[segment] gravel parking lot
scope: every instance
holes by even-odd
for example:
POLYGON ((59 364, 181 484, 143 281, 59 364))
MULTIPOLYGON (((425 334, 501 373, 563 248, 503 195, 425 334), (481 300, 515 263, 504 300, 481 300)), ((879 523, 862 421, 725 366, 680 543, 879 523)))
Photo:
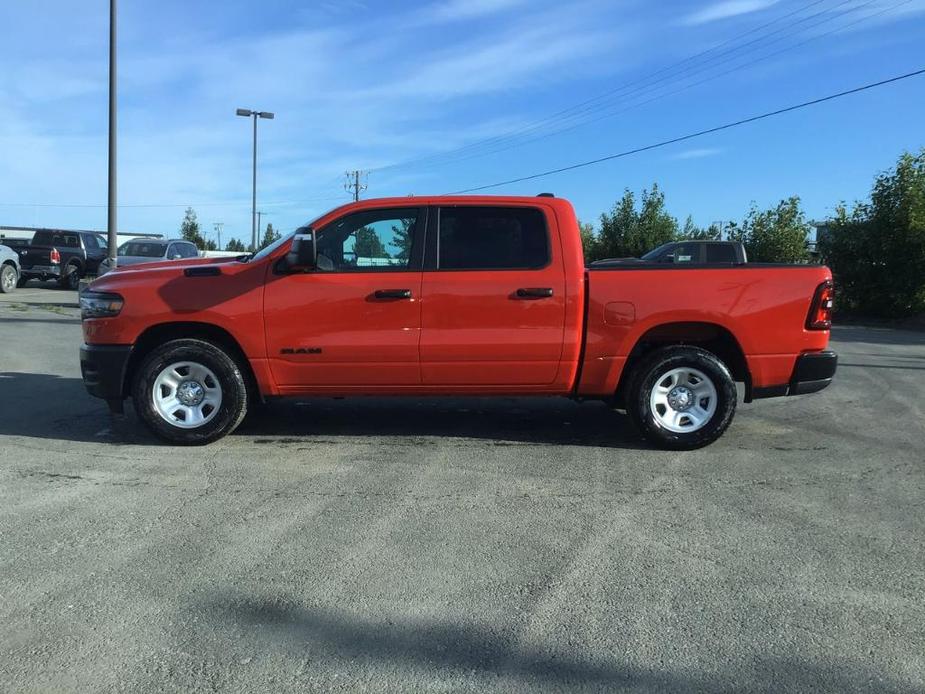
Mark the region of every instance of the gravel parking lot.
POLYGON ((835 385, 819 395, 764 401, 742 407, 726 437, 707 449, 682 454, 651 450, 637 439, 625 418, 597 403, 533 400, 319 400, 270 406, 220 443, 204 448, 173 448, 155 442, 132 416, 112 422, 103 403, 84 393, 77 358, 80 328, 74 293, 31 286, 0 298, 0 691, 312 691, 710 690, 924 691, 925 669, 925 334, 845 326, 833 332, 841 364, 835 385))

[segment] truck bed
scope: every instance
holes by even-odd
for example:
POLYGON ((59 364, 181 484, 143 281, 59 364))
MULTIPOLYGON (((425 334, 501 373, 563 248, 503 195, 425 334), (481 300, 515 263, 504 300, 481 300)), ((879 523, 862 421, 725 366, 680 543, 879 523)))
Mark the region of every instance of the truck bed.
POLYGON ((747 385, 757 388, 777 386, 789 380, 795 357, 802 353, 826 349, 829 332, 806 329, 807 316, 816 287, 832 277, 828 268, 815 265, 749 264, 737 266, 697 266, 633 265, 593 268, 586 270, 588 298, 586 342, 578 393, 584 395, 615 393, 623 369, 636 347, 650 337, 656 329, 663 335, 671 331, 673 325, 689 334, 692 327, 699 328, 707 340, 719 335, 735 341, 748 364, 747 385))

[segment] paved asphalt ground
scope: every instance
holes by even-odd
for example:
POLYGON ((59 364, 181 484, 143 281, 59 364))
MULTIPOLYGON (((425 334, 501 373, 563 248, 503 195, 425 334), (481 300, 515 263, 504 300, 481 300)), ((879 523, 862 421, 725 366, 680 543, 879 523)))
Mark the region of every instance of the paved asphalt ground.
POLYGON ((849 327, 832 335, 842 361, 836 383, 822 394, 743 405, 725 438, 703 451, 675 454, 652 450, 639 441, 624 418, 595 403, 533 400, 321 400, 273 406, 226 439, 206 448, 181 449, 157 444, 131 414, 113 424, 103 404, 84 394, 76 356, 81 333, 73 293, 30 286, 0 301, 0 691, 23 691, 566 691, 925 691, 925 334, 849 327))

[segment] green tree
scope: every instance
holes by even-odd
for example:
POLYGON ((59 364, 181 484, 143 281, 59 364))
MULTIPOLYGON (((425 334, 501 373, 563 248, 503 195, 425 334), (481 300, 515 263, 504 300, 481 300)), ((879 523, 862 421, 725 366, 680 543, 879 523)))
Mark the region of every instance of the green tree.
POLYGON ((263 236, 258 246, 258 250, 268 246, 278 240, 282 236, 274 230, 272 223, 268 223, 263 236))
POLYGON ((235 252, 245 252, 246 248, 243 242, 237 239, 233 238, 226 244, 226 251, 235 252))
POLYGON ((894 168, 878 175, 873 185, 869 201, 857 202, 850 212, 844 204, 838 208, 834 219, 818 240, 821 257, 832 269, 838 291, 837 298, 838 303, 860 313, 884 317, 903 317, 925 312, 925 148, 917 154, 903 153, 894 168))
POLYGON ((357 258, 387 258, 391 257, 385 248, 376 232, 373 228, 367 226, 361 228, 356 231, 356 238, 354 248, 354 252, 357 258))
POLYGON ((651 190, 642 190, 641 204, 638 210, 633 192, 627 189, 609 214, 605 213, 601 215, 599 236, 594 253, 598 258, 615 257, 638 257, 658 246, 676 239, 679 233, 677 220, 665 210, 665 195, 654 183, 651 190))
POLYGON ((411 218, 399 219, 400 226, 392 225, 393 239, 390 244, 398 249, 395 258, 405 261, 409 261, 412 244, 412 229, 415 224, 415 219, 411 218))
POLYGON ((698 227, 693 221, 692 217, 689 215, 686 220, 683 228, 679 234, 678 240, 720 240, 722 235, 719 225, 713 224, 706 228, 698 227))
POLYGON ((741 226, 735 226, 729 229, 729 240, 741 241, 745 246, 749 261, 757 262, 796 263, 809 261, 807 242, 809 226, 800 205, 800 197, 794 196, 780 202, 776 207, 761 211, 753 204, 741 226))
POLYGON ((187 207, 181 224, 180 231, 182 238, 193 243, 200 249, 206 248, 206 243, 201 234, 201 231, 196 214, 192 207, 187 207))
POLYGON ((585 262, 588 263, 600 257, 598 254, 599 239, 591 223, 583 223, 579 222, 579 228, 585 262))

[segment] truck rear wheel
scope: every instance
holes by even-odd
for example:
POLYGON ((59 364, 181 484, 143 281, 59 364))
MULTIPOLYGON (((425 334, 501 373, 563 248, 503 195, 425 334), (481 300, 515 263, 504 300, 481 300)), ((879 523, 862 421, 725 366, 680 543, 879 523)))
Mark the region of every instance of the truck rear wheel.
POLYGON ((210 443, 232 432, 244 418, 247 410, 247 390, 244 377, 238 364, 218 346, 199 339, 181 339, 168 342, 156 348, 145 357, 135 374, 132 391, 133 400, 136 411, 148 427, 159 437, 173 443, 189 445, 210 443))
POLYGON ((67 264, 62 273, 58 281, 59 287, 63 289, 76 290, 78 289, 81 275, 81 270, 79 264, 71 262, 67 264))
POLYGON ((687 346, 671 346, 659 349, 644 359, 634 371, 628 390, 627 413, 647 440, 660 447, 673 450, 687 450, 706 446, 719 438, 733 420, 737 402, 737 393, 734 381, 726 365, 712 353, 700 348, 687 346))

